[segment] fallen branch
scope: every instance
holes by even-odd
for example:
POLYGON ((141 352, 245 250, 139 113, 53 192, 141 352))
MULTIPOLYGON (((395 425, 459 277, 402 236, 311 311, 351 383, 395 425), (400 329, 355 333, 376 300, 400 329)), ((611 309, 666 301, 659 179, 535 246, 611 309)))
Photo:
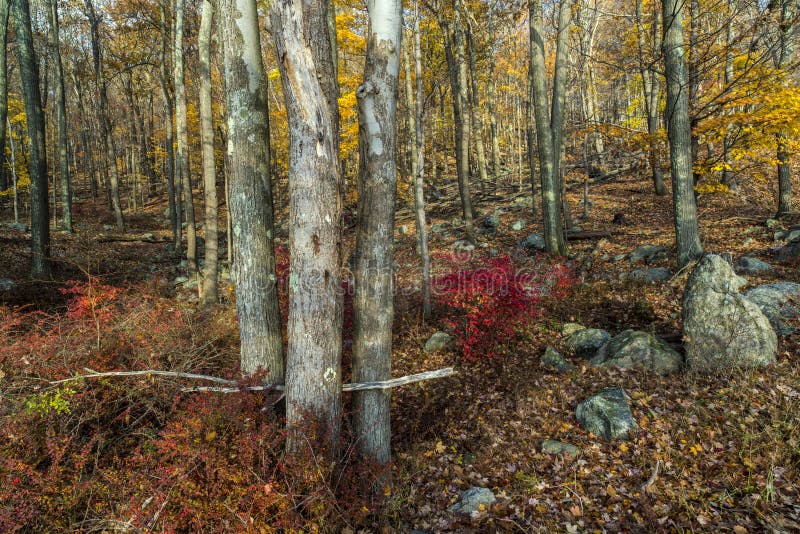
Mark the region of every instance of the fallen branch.
POLYGON ((565 234, 567 240, 582 240, 586 239, 607 238, 611 237, 616 234, 618 234, 621 232, 607 231, 592 231, 570 232, 568 230, 565 234))
MULTIPOLYGON (((207 375, 172 371, 154 370, 130 371, 97 372, 90 369, 84 369, 90 373, 50 382, 52 385, 86 379, 101 378, 148 376, 160 376, 172 378, 181 378, 197 380, 203 380, 223 384, 230 387, 206 386, 189 387, 181 389, 184 392, 206 392, 235 393, 243 390, 252 391, 284 391, 284 385, 268 385, 246 386, 235 381, 207 375)), ((384 381, 343 384, 342 391, 384 390, 422 381, 451 376, 457 374, 452 367, 410 375, 384 381)))

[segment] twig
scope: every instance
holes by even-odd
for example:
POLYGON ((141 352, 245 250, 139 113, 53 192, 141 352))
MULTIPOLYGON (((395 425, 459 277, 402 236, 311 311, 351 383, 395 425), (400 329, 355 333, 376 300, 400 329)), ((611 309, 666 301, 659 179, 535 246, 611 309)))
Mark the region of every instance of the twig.
MULTIPOLYGON (((101 378, 147 376, 158 376, 208 381, 226 385, 231 387, 200 386, 183 388, 182 392, 208 392, 231 393, 239 392, 243 389, 249 391, 283 391, 285 386, 277 384, 250 386, 244 386, 238 382, 213 376, 173 371, 155 370, 99 372, 89 369, 85 369, 90 373, 50 382, 50 384, 58 384, 86 379, 101 378)), ((451 376, 457 374, 452 367, 420 373, 383 381, 343 384, 342 391, 384 390, 427 380, 451 376)))
POLYGON ((660 461, 661 460, 657 459, 654 468, 653 472, 648 480, 642 487, 643 492, 649 492, 651 486, 653 485, 657 478, 659 470, 660 461))

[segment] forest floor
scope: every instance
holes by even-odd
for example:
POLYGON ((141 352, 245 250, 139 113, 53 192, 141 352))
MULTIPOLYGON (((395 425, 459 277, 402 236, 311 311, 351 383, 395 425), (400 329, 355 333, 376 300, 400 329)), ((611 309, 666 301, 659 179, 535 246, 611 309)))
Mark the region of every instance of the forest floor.
MULTIPOLYGON (((755 371, 705 376, 682 373, 662 377, 644 371, 622 371, 588 367, 587 362, 571 357, 574 371, 556 374, 543 369, 538 360, 548 345, 563 349, 561 325, 573 321, 616 334, 628 327, 652 332, 678 347, 680 340, 680 301, 688 273, 678 273, 663 283, 620 279, 620 275, 643 266, 612 260, 642 244, 664 245, 671 256, 651 266, 675 268, 670 197, 655 197, 646 178, 631 176, 592 186, 589 218, 578 222, 583 230, 613 232, 608 238, 571 241, 568 267, 575 281, 561 298, 543 297, 515 335, 492 341, 496 356, 466 358, 459 348, 426 354, 422 346, 434 331, 452 331, 452 310, 440 302, 425 323, 419 311, 419 294, 397 296, 393 376, 454 366, 458 375, 393 390, 393 489, 380 504, 359 503, 360 515, 354 516, 340 501, 318 530, 428 532, 800 531, 800 334, 780 338, 778 364, 755 371), (579 428, 574 411, 578 403, 607 386, 623 385, 641 431, 630 441, 606 441, 579 428), (473 486, 492 488, 498 501, 489 507, 465 517, 448 512, 459 492, 473 486), (552 456, 542 452, 541 441, 550 438, 579 446, 579 456, 552 456)), ((238 342, 230 283, 221 284, 223 303, 216 311, 196 310, 195 290, 174 284, 180 273, 165 241, 169 238, 163 202, 150 203, 144 213, 127 218, 127 236, 152 234, 156 242, 107 242, 112 214, 85 201, 76 206, 77 231, 73 235, 53 232, 54 281, 32 281, 27 276, 30 253, 27 234, 0 225, 0 273, 16 284, 10 291, 0 292, 0 333, 9 340, 0 356, 0 418, 9 444, 0 447, 0 476, 23 471, 31 489, 46 486, 47 477, 34 471, 75 480, 61 481, 60 497, 0 510, 0 527, 25 520, 32 531, 48 527, 46 507, 68 511, 63 524, 43 530, 101 530, 128 524, 167 530, 270 531, 268 521, 281 525, 279 517, 229 496, 248 473, 225 479, 216 471, 216 493, 196 489, 205 482, 197 465, 179 477, 174 469, 157 471, 153 460, 143 460, 152 446, 163 469, 169 456, 160 446, 179 451, 182 435, 197 450, 222 447, 223 435, 229 444, 209 460, 225 457, 251 422, 247 413, 233 414, 210 430, 201 425, 206 419, 184 421, 185 433, 169 420, 187 400, 173 385, 153 385, 154 380, 136 380, 138 392, 116 390, 114 383, 76 383, 68 394, 76 397, 71 411, 59 409, 59 396, 35 416, 73 438, 104 421, 114 427, 113 445, 100 447, 88 438, 75 444, 75 458, 93 456, 78 467, 57 471, 66 456, 53 455, 53 431, 29 438, 13 434, 30 415, 18 415, 19 406, 40 406, 31 400, 31 389, 52 393, 45 383, 89 368, 102 370, 168 368, 234 376, 238 342), (83 340, 79 347, 64 327, 53 333, 57 318, 76 317, 82 309, 97 325, 97 346, 83 340), (111 415, 77 416, 79 397, 91 388, 113 389, 102 399, 115 398, 111 415), (93 489, 71 505, 62 494, 80 482, 93 489), (194 478, 191 499, 162 480, 194 478), (86 285, 65 284, 68 280, 89 280, 89 307, 75 308, 74 295, 87 295, 86 285), (125 320, 113 322, 104 303, 125 298, 114 308, 125 320), (210 516, 207 523, 193 523, 191 517, 210 516)), ((747 277, 751 285, 779 280, 800 281, 798 266, 774 262, 769 249, 775 245, 765 222, 771 216, 774 192, 759 180, 743 185, 741 194, 699 195, 701 233, 706 250, 773 262, 773 270, 747 277)), ((516 246, 528 234, 538 231, 529 206, 512 200, 530 192, 487 195, 476 203, 479 227, 484 216, 498 214, 501 227, 485 247, 478 246, 469 261, 452 253, 457 231, 430 234, 437 277, 489 259, 489 253, 514 259, 516 266, 547 265, 550 259, 524 254, 516 246), (528 223, 519 232, 509 228, 521 218, 528 223)), ((396 234, 397 285, 413 284, 420 276, 409 209, 399 211, 396 234)), ((429 224, 449 223, 457 214, 454 198, 431 206, 429 224)), ((308 506, 308 499, 285 499, 290 512, 310 517, 323 513, 308 506)), ((581 211, 577 190, 568 194, 574 217, 581 211)), ((24 490, 3 493, 7 503, 23 501, 24 490)), ((171 459, 173 466, 192 462, 203 453, 171 459)), ((348 492, 332 483, 334 493, 348 492)))

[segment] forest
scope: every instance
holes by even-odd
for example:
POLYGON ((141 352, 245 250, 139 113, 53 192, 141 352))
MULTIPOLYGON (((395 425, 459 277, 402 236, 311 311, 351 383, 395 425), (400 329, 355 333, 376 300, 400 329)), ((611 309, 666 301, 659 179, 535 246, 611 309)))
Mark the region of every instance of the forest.
POLYGON ((483 532, 797 532, 800 525, 800 215, 793 198, 800 162, 800 0, 319 0, 0 0, 0 532, 478 533, 483 532))

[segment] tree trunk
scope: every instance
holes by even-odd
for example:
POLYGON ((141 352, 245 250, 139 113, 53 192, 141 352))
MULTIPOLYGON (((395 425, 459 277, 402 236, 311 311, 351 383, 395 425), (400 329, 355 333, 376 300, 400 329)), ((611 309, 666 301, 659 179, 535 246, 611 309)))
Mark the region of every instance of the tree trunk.
POLYGON ((203 0, 201 25, 198 37, 200 70, 200 87, 199 91, 200 103, 201 140, 204 192, 205 216, 205 261, 201 294, 203 302, 208 306, 217 302, 218 282, 218 207, 216 183, 216 167, 214 149, 214 134, 212 114, 211 63, 211 38, 214 7, 212 0, 203 0))
POLYGON ((470 115, 472 130, 474 134, 476 150, 476 156, 480 179, 482 188, 486 188, 488 181, 483 135, 483 125, 479 111, 480 105, 480 101, 478 87, 478 77, 472 33, 471 28, 467 34, 469 69, 469 78, 471 82, 469 94, 470 115))
POLYGON ((445 49, 449 68, 453 100, 456 166, 458 183, 462 206, 463 217, 465 224, 465 232, 467 239, 474 244, 476 240, 473 219, 473 211, 470 188, 469 150, 470 146, 470 123, 468 115, 468 75, 464 29, 460 7, 456 6, 452 32, 449 28, 449 23, 440 17, 439 23, 445 34, 445 49))
MULTIPOLYGON (((228 160, 226 168, 229 184, 228 204, 233 236, 233 258, 232 273, 235 286, 241 345, 241 369, 245 375, 265 371, 264 381, 271 383, 284 384, 284 366, 274 247, 273 209, 270 175, 268 88, 260 51, 260 38, 255 0, 220 0, 218 5, 219 31, 223 45, 226 94, 228 160)), ((204 9, 211 2, 204 0, 204 9)), ((207 186, 207 193, 216 188, 207 186)))
MULTIPOLYGON (((394 311, 393 288, 393 249, 395 196, 397 181, 397 167, 395 159, 396 141, 395 132, 402 20, 401 16, 402 4, 401 0, 368 0, 369 24, 364 81, 358 89, 360 166, 359 173, 359 222, 357 231, 354 310, 353 377, 354 382, 384 381, 391 377, 392 330, 394 311)), ((390 395, 388 391, 371 390, 354 393, 354 425, 361 453, 370 461, 384 466, 390 459, 390 395)))
POLYGON ((8 30, 9 24, 9 7, 8 0, 0 0, 0 191, 4 191, 8 189, 9 185, 7 168, 5 164, 6 126, 7 122, 8 86, 7 53, 8 30))
MULTIPOLYGON (((490 128, 492 159, 492 170, 494 178, 495 185, 499 179, 500 173, 501 158, 500 154, 496 105, 496 87, 495 76, 496 66, 494 49, 491 45, 488 52, 489 54, 489 75, 487 87, 487 105, 490 123, 490 128)), ((489 14, 489 34, 493 35, 492 26, 492 16, 489 14)))
POLYGON ((663 0, 663 15, 664 33, 663 48, 667 86, 667 100, 665 119, 668 125, 676 239, 678 254, 678 264, 681 268, 701 256, 703 251, 699 236, 696 205, 693 187, 691 137, 691 129, 689 115, 689 99, 686 89, 688 83, 685 57, 681 9, 682 3, 678 0, 663 0))
MULTIPOLYGON (((733 0, 728 0, 726 16, 727 18, 726 26, 725 61, 724 82, 726 87, 733 83, 734 70, 733 29, 733 15, 735 7, 733 0)), ((732 168, 732 161, 730 155, 730 151, 733 141, 729 130, 730 124, 727 128, 723 140, 723 166, 721 183, 727 186, 729 190, 734 192, 738 191, 738 186, 735 175, 732 168)))
POLYGON ((17 50, 30 144, 30 151, 28 156, 30 180, 31 212, 32 260, 31 275, 35 278, 48 278, 51 274, 48 186, 48 178, 45 125, 41 102, 38 67, 31 28, 30 10, 28 0, 11 0, 11 15, 15 22, 17 50))
POLYGON ((56 95, 59 168, 59 173, 61 184, 62 217, 63 229, 68 232, 73 233, 71 201, 72 203, 72 191, 69 162, 66 116, 66 98, 63 66, 60 53, 58 8, 56 0, 49 0, 48 5, 50 33, 50 41, 54 56, 56 95))
POLYGON ((422 267, 423 318, 427 321, 431 318, 431 263, 428 244, 428 233, 426 219, 424 193, 424 143, 425 139, 424 120, 424 99, 421 41, 419 22, 420 16, 418 0, 415 4, 415 16, 413 29, 416 84, 416 102, 415 106, 416 120, 416 148, 417 172, 414 179, 415 195, 415 212, 417 239, 422 267))
POLYGON ((185 95, 183 38, 184 30, 184 0, 176 0, 175 36, 174 55, 174 76, 176 112, 177 158, 178 177, 183 195, 186 226, 187 254, 188 272, 190 277, 197 272, 196 241, 196 232, 189 158, 186 93, 185 95))
POLYGON ((169 27, 166 6, 162 3, 161 14, 161 48, 159 52, 159 61, 160 65, 159 78, 164 107, 166 167, 170 225, 173 233, 173 238, 176 254, 180 254, 182 246, 182 240, 179 192, 176 196, 174 143, 173 128, 173 105, 168 84, 167 67, 169 27))
POLYGON ((96 83, 99 96, 98 100, 101 129, 101 137, 105 154, 108 170, 111 202, 115 215, 117 230, 124 233, 124 223, 120 199, 119 182, 116 148, 113 136, 113 131, 111 123, 105 78, 103 73, 102 50, 99 33, 99 22, 92 0, 84 0, 91 29, 91 42, 96 83))
MULTIPOLYGON (((770 9, 779 9, 778 39, 773 54, 773 62, 776 69, 781 70, 786 68, 786 64, 793 54, 793 36, 797 23, 798 9, 792 0, 779 0, 770 4, 770 9)), ((778 183, 779 187, 777 216, 781 216, 792 211, 792 194, 791 171, 788 149, 788 137, 786 132, 782 131, 776 134, 778 183)))
MULTIPOLYGON (((644 103, 646 112, 649 144, 649 161, 655 194, 659 196, 667 195, 667 191, 660 166, 659 149, 657 136, 658 128, 658 100, 659 88, 658 75, 652 66, 647 64, 645 57, 645 41, 642 6, 642 0, 636 0, 636 18, 640 65, 640 74, 642 79, 644 91, 644 103)), ((653 18, 653 50, 660 50, 660 31, 659 24, 660 18, 658 9, 654 7, 653 18)))
POLYGON ((562 210, 560 176, 561 138, 562 111, 564 99, 566 44, 571 6, 571 0, 561 0, 558 19, 559 23, 556 56, 556 68, 554 76, 552 106, 548 113, 548 96, 546 86, 546 75, 542 7, 541 0, 529 0, 530 20, 530 47, 533 88, 533 107, 536 125, 542 193, 542 212, 544 227, 545 248, 551 254, 566 255, 566 245, 562 220, 562 210))
POLYGON ((271 3, 272 24, 287 110, 290 137, 289 154, 289 198, 290 255, 288 346, 286 376, 287 423, 290 429, 287 447, 289 451, 296 451, 304 445, 303 430, 317 432, 311 439, 326 437, 332 445, 338 442, 341 419, 341 383, 342 317, 343 303, 341 289, 342 238, 341 233, 342 201, 341 169, 338 163, 338 116, 333 49, 327 25, 328 0, 276 0, 271 3))

